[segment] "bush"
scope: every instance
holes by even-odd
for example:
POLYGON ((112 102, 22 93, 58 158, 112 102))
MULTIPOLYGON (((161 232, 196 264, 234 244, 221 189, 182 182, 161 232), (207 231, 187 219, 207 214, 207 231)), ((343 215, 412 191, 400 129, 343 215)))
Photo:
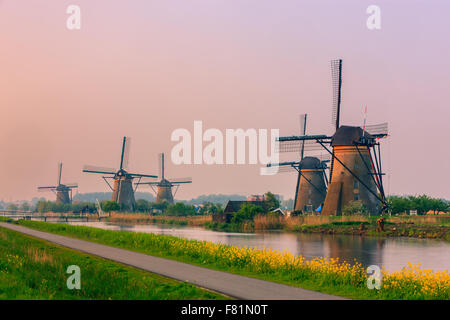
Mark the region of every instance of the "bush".
POLYGON ((352 201, 345 206, 344 207, 342 211, 342 214, 346 216, 348 216, 360 214, 367 214, 368 212, 367 208, 366 207, 362 202, 363 201, 357 200, 359 201, 352 201))
POLYGON ((101 206, 103 211, 105 212, 118 211, 120 210, 120 206, 117 202, 112 200, 107 200, 109 201, 102 201, 101 206))
POLYGON ((231 220, 231 223, 241 223, 245 221, 253 221, 254 217, 258 214, 260 214, 264 211, 262 207, 252 204, 244 203, 241 207, 239 211, 233 214, 233 216, 231 220))
POLYGON ((190 205, 186 205, 181 202, 179 202, 175 204, 168 205, 166 211, 167 215, 178 216, 182 216, 195 215, 196 213, 194 206, 190 205))

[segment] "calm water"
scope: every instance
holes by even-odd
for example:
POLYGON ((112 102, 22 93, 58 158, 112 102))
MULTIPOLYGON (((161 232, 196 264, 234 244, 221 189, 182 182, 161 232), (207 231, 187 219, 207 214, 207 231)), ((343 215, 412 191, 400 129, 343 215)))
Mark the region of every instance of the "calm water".
POLYGON ((450 244, 445 242, 436 240, 405 238, 372 238, 355 236, 341 235, 303 234, 277 232, 253 233, 238 233, 218 232, 196 227, 157 225, 122 225, 100 222, 69 222, 70 224, 96 227, 104 229, 170 235, 190 239, 203 240, 242 247, 249 247, 270 248, 281 251, 287 250, 296 255, 302 255, 309 259, 317 257, 338 258, 351 262, 355 258, 365 266, 372 265, 384 266, 389 270, 400 270, 409 263, 421 263, 422 268, 437 270, 450 269, 450 244))

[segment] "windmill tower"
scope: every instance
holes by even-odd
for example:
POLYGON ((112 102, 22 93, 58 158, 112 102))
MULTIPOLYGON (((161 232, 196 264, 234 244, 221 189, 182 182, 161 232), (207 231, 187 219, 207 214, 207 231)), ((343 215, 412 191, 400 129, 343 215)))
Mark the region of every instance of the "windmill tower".
POLYGON ((285 137, 279 137, 280 143, 286 143, 290 141, 307 141, 319 144, 331 155, 331 162, 329 184, 327 193, 321 215, 341 215, 344 207, 352 201, 361 201, 372 216, 382 213, 387 208, 382 180, 381 159, 379 139, 387 136, 387 123, 377 125, 361 127, 351 126, 340 126, 341 93, 342 83, 342 60, 334 60, 331 62, 333 85, 333 103, 332 122, 336 130, 332 136, 322 135, 309 135, 285 137), (327 145, 331 146, 332 150, 328 149, 327 145))
POLYGON ((192 178, 165 179, 165 166, 164 153, 159 154, 159 174, 162 180, 153 182, 148 182, 136 183, 139 185, 149 185, 153 190, 156 194, 156 203, 161 203, 165 201, 170 204, 174 204, 174 197, 180 185, 187 183, 192 183, 192 178), (176 186, 175 193, 172 193, 172 188, 176 186), (156 186, 156 192, 154 186, 156 186))
MULTIPOLYGON (((294 162, 285 162, 273 164, 267 164, 267 167, 272 167, 279 166, 279 172, 290 172, 295 170, 298 174, 294 202, 294 211, 312 212, 323 204, 327 190, 327 180, 325 171, 329 160, 321 159, 311 156, 304 156, 305 151, 321 150, 321 147, 314 144, 309 143, 309 141, 302 141, 294 140, 289 143, 280 143, 278 146, 279 152, 300 152, 300 161, 294 162)), ((305 114, 300 116, 300 133, 304 136, 306 133, 306 125, 307 115, 305 114)))
POLYGON ((156 178, 158 176, 151 175, 130 173, 127 171, 130 145, 130 138, 124 136, 122 146, 122 150, 119 169, 108 168, 92 166, 84 166, 83 172, 100 174, 109 176, 102 176, 102 177, 113 192, 112 200, 120 204, 123 209, 134 210, 135 206, 135 199, 134 194, 137 188, 133 190, 133 179, 136 178, 141 179, 144 177, 156 178), (113 186, 109 183, 107 179, 113 179, 113 186))
POLYGON ((45 191, 49 190, 53 191, 56 195, 56 203, 59 204, 70 204, 72 201, 72 189, 79 187, 76 183, 64 184, 61 183, 62 169, 62 163, 58 163, 58 167, 57 186, 52 186, 38 187, 38 191, 42 192, 45 191))

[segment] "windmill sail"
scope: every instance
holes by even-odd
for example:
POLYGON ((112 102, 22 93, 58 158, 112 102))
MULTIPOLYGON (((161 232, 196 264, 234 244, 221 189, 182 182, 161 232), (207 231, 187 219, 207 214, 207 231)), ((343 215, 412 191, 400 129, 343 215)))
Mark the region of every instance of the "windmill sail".
POLYGON ((336 126, 336 131, 339 127, 340 117, 341 94, 342 80, 342 60, 341 59, 337 60, 332 60, 331 63, 332 80, 333 90, 332 116, 332 124, 336 126))
POLYGON ((114 174, 118 171, 116 169, 107 167, 102 167, 89 165, 85 165, 83 168, 83 172, 95 173, 110 174, 114 174))
POLYGON ((131 139, 130 137, 124 137, 123 140, 123 144, 121 160, 121 164, 120 168, 123 169, 127 169, 129 164, 129 155, 130 151, 131 139))
POLYGON ((388 124, 387 122, 379 124, 365 126, 365 130, 370 134, 376 136, 384 136, 388 135, 388 124))

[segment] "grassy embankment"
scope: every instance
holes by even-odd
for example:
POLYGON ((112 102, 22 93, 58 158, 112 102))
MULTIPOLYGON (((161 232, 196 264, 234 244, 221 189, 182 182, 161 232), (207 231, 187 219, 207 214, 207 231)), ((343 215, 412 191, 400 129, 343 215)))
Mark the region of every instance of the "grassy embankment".
MULTIPOLYGON (((197 226, 219 231, 236 232, 250 232, 270 230, 280 230, 292 232, 332 234, 341 234, 367 236, 406 237, 438 239, 450 241, 450 215, 430 216, 398 216, 386 217, 385 231, 380 233, 376 231, 377 226, 376 219, 379 217, 371 217, 359 215, 349 216, 313 216, 279 217, 267 215, 255 217, 254 221, 249 221, 238 224, 226 223, 213 223, 210 215, 200 216, 188 216, 184 217, 174 216, 152 216, 147 214, 127 213, 116 213, 112 212, 110 217, 104 218, 104 221, 123 224, 162 224, 186 226, 197 226), (361 223, 365 226, 361 229, 361 223)), ((95 220, 95 216, 91 219, 95 220)))
POLYGON ((440 216, 401 216, 385 217, 384 232, 376 232, 377 226, 376 220, 379 217, 357 216, 303 216, 287 217, 265 216, 256 216, 252 222, 247 222, 240 224, 216 223, 208 222, 204 225, 209 229, 224 231, 241 231, 248 232, 270 230, 281 230, 293 232, 331 234, 341 234, 367 236, 408 237, 438 239, 450 241, 450 215, 440 216), (363 224, 363 228, 361 230, 361 224, 363 224))
POLYGON ((223 296, 201 289, 189 284, 180 282, 147 272, 61 247, 0 227, 0 299, 157 299, 223 299, 223 296), (71 275, 66 272, 68 265, 76 265, 80 267, 81 273, 81 290, 69 290, 66 284, 67 278, 71 275))
POLYGON ((153 216, 148 214, 130 213, 117 213, 113 212, 105 221, 114 223, 129 224, 159 224, 182 225, 199 226, 203 226, 212 219, 210 215, 192 216, 181 217, 177 216, 153 216))
POLYGON ((105 230, 89 227, 84 227, 22 220, 18 223, 32 228, 118 247, 215 269, 282 283, 342 296, 361 299, 450 299, 450 276, 448 272, 434 273, 429 270, 421 270, 414 266, 409 267, 401 272, 392 272, 384 271, 383 285, 381 290, 369 290, 366 285, 367 277, 364 269, 359 263, 351 264, 333 259, 329 260, 321 258, 308 261, 301 257, 295 257, 287 252, 282 253, 268 249, 246 248, 240 248, 203 241, 188 240, 171 236, 140 233, 105 230))

